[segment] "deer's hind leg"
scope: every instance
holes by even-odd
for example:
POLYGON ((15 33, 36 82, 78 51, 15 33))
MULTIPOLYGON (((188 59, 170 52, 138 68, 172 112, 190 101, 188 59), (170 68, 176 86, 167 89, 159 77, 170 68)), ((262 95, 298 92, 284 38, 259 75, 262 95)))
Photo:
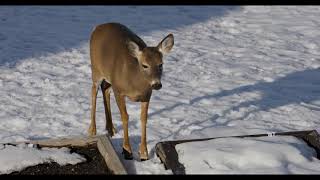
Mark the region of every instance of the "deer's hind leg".
POLYGON ((111 109, 110 102, 110 96, 111 84, 103 80, 101 84, 101 88, 103 96, 104 107, 105 109, 106 125, 106 129, 111 137, 116 133, 116 131, 113 124, 112 119, 111 109))

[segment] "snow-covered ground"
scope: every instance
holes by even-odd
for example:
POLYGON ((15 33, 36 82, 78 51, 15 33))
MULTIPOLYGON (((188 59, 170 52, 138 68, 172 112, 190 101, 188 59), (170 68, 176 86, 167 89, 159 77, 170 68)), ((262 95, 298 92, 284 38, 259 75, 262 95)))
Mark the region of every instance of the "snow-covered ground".
MULTIPOLYGON (((150 160, 139 163, 137 154, 140 140, 140 104, 129 102, 127 106, 129 117, 129 132, 135 160, 124 162, 131 173, 167 173, 154 153, 154 146, 157 142, 167 140, 261 133, 272 131, 304 130, 319 127, 320 107, 320 6, 314 6, 169 6, 98 6, 64 7, 26 6, 0 6, 0 142, 6 142, 80 135, 86 135, 90 120, 91 75, 88 43, 91 31, 95 25, 107 22, 119 22, 126 25, 139 35, 150 45, 155 45, 169 33, 174 33, 175 45, 171 53, 164 60, 163 89, 154 92, 151 100, 147 130, 147 137, 150 160)), ((122 129, 119 112, 112 96, 112 110, 115 126, 118 131, 113 140, 119 154, 121 153, 122 129)), ((99 134, 105 133, 105 118, 101 94, 99 91, 97 103, 97 128, 99 134)))
POLYGON ((249 138, 222 138, 206 141, 185 143, 176 145, 176 149, 179 156, 179 160, 185 167, 186 174, 320 174, 320 160, 316 158, 317 156, 316 151, 300 139, 289 136, 279 136, 267 137, 249 138))
POLYGON ((80 155, 75 153, 70 153, 70 149, 65 147, 61 148, 46 148, 38 149, 29 145, 33 144, 20 144, 16 146, 10 145, 0 145, 0 174, 8 174, 15 171, 19 171, 29 166, 33 166, 39 164, 54 162, 58 163, 59 165, 76 164, 87 160, 80 155))

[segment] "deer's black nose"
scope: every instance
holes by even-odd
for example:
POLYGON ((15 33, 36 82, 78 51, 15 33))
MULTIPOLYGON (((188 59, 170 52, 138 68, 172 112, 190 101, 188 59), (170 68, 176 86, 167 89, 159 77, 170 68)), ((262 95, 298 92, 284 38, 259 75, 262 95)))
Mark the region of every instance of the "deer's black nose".
POLYGON ((161 82, 156 82, 151 85, 153 89, 158 90, 162 88, 162 86, 161 82))

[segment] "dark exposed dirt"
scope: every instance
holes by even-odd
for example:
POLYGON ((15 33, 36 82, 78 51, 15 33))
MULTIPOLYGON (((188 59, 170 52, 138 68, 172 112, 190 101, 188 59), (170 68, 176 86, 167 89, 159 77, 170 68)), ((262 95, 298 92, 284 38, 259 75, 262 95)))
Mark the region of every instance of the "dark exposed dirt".
POLYGON ((39 164, 35 166, 31 166, 24 169, 18 172, 14 172, 10 174, 13 175, 106 175, 110 174, 108 175, 114 174, 108 169, 103 157, 102 157, 97 148, 95 144, 90 146, 84 147, 68 147, 72 150, 70 151, 81 155, 87 159, 85 162, 80 163, 73 165, 67 165, 61 166, 57 163, 54 162, 50 163, 39 164))

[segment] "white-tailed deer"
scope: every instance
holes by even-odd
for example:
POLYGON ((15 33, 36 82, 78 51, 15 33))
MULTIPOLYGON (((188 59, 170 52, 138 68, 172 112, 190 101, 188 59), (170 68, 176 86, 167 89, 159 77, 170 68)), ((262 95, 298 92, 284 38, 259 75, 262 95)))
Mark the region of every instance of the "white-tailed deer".
POLYGON ((153 89, 158 90, 162 87, 161 80, 162 71, 163 55, 169 53, 174 44, 174 39, 172 33, 167 36, 155 47, 148 47, 143 40, 126 27, 118 23, 105 23, 97 26, 91 34, 90 45, 90 53, 92 73, 92 82, 93 80, 92 91, 91 124, 88 131, 90 135, 96 135, 96 124, 95 120, 96 104, 96 99, 99 87, 100 85, 103 95, 106 120, 106 128, 111 137, 115 132, 112 120, 110 105, 110 90, 112 88, 121 117, 124 131, 123 146, 123 154, 125 159, 133 159, 128 133, 128 116, 126 108, 125 96, 131 100, 137 102, 141 102, 141 142, 139 152, 141 160, 148 160, 148 152, 146 144, 146 127, 148 112, 148 108, 151 95, 153 89))

